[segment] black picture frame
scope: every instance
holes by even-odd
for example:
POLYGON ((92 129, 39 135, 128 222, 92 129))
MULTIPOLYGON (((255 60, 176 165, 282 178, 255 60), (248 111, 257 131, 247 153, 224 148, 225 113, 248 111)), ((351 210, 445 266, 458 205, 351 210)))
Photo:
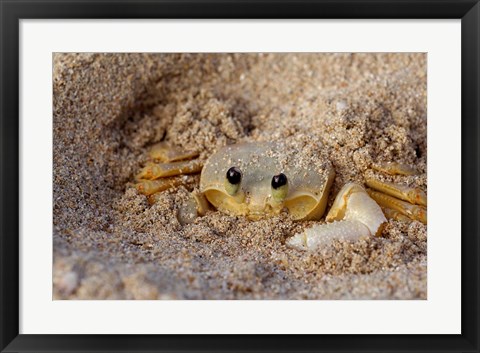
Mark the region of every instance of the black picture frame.
POLYGON ((1 24, 1 64, 0 171, 0 226, 1 232, 0 287, 0 352, 207 352, 340 352, 479 352, 479 234, 478 230, 479 170, 479 104, 480 6, 477 0, 262 0, 199 0, 157 0, 129 1, 48 0, 28 1, 0 0, 1 24), (368 18, 373 19, 422 18, 426 19, 441 18, 461 19, 461 78, 462 82, 461 115, 462 156, 461 164, 462 196, 461 297, 462 333, 458 335, 203 335, 29 335, 19 334, 19 19, 127 18, 300 18, 368 18))

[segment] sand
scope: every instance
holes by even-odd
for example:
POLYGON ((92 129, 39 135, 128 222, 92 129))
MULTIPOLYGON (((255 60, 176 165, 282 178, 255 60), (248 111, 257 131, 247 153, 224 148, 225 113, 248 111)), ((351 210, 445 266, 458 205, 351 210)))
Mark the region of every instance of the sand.
POLYGON ((366 176, 416 186, 427 192, 427 153, 426 54, 55 54, 54 59, 54 122, 53 299, 427 299, 427 227, 419 222, 389 221, 381 236, 350 242, 337 241, 310 252, 299 251, 285 246, 285 240, 314 222, 293 222, 286 213, 256 221, 212 211, 190 224, 181 225, 177 218, 182 201, 194 185, 181 186, 162 193, 153 207, 131 186, 134 176, 146 162, 149 147, 161 139, 187 150, 198 150, 203 161, 223 145, 246 141, 282 141, 299 146, 317 146, 322 157, 327 155, 337 172, 328 205, 343 185, 351 181, 364 183, 366 176), (420 172, 415 176, 388 176, 372 169, 372 164, 393 161, 410 164, 420 172))

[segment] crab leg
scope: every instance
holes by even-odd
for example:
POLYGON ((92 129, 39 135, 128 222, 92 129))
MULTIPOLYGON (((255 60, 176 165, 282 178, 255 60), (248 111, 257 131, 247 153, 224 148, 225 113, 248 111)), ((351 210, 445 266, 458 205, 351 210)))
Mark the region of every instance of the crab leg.
POLYGON ((198 156, 200 154, 197 152, 188 152, 178 148, 170 146, 167 142, 160 142, 153 146, 149 152, 150 157, 155 160, 162 162, 174 162, 188 159, 192 159, 198 156))
POLYGON ((334 221, 332 223, 317 225, 307 229, 303 233, 299 233, 295 235, 287 241, 287 245, 299 249, 308 250, 312 250, 333 240, 353 240, 373 235, 376 236, 380 235, 386 219, 379 206, 366 192, 364 188, 357 184, 351 183, 345 185, 340 191, 336 198, 332 207, 326 218, 327 222, 334 221))
POLYGON ((138 181, 142 179, 154 180, 163 177, 167 177, 179 175, 184 174, 191 174, 200 172, 203 166, 203 163, 197 160, 193 160, 189 161, 183 161, 167 163, 150 163, 145 166, 136 177, 138 181))
POLYGON ((399 212, 407 216, 412 219, 417 220, 427 225, 427 211, 425 207, 417 205, 413 205, 407 202, 400 200, 388 195, 372 190, 367 190, 368 194, 382 207, 389 208, 399 212))
POLYGON ((382 210, 387 219, 391 219, 409 222, 411 222, 411 219, 403 214, 395 210, 389 208, 383 207, 382 210))
POLYGON ((180 177, 170 177, 168 178, 162 178, 155 180, 142 180, 135 185, 138 191, 144 195, 149 196, 155 193, 166 190, 173 187, 184 184, 185 182, 184 178, 180 177))
POLYGON ((395 197, 408 202, 424 206, 427 206, 427 196, 422 190, 418 188, 414 188, 403 185, 387 182, 382 182, 375 179, 370 178, 366 179, 366 185, 376 190, 395 197))
POLYGON ((372 168, 386 173, 392 175, 414 175, 418 174, 417 170, 412 167, 409 165, 393 162, 384 162, 386 163, 381 163, 372 165, 372 168))

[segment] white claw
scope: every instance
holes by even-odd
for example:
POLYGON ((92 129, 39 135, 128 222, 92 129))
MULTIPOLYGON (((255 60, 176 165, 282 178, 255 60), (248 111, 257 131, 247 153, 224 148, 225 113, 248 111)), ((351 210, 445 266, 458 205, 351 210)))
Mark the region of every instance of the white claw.
POLYGON ((312 250, 324 245, 328 244, 335 240, 339 240, 350 241, 357 240, 362 237, 366 237, 371 235, 369 229, 361 222, 353 220, 343 220, 341 221, 313 226, 300 233, 298 233, 291 238, 287 240, 287 244, 292 247, 301 250, 312 250))
POLYGON ((333 223, 318 225, 308 228, 303 232, 295 235, 287 241, 287 245, 297 249, 308 250, 313 250, 323 245, 330 243, 334 240, 344 240, 353 241, 361 238, 380 234, 382 229, 383 224, 387 221, 381 209, 378 205, 366 192, 362 186, 351 183, 344 186, 337 196, 332 208, 326 218, 329 221, 333 221, 333 223))

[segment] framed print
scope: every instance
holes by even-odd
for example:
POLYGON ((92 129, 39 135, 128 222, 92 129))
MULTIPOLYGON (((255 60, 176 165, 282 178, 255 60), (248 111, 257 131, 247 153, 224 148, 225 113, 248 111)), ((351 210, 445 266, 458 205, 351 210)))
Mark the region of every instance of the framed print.
POLYGON ((478 351, 478 167, 479 5, 477 1, 319 2, 146 2, 2 2, 1 197, 1 348, 2 352, 51 351, 349 351, 478 351))

